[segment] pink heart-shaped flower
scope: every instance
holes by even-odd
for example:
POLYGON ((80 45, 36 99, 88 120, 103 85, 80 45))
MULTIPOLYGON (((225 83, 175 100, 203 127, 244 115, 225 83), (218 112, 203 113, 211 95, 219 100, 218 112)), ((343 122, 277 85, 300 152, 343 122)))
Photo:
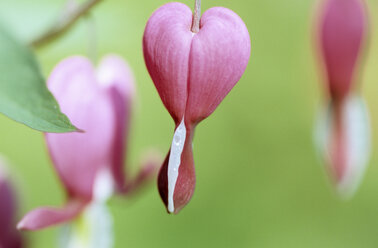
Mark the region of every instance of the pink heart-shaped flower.
POLYGON ((143 39, 143 48, 146 65, 149 72, 163 103, 176 123, 176 130, 170 153, 162 167, 159 177, 159 190, 164 202, 168 206, 168 211, 177 213, 190 199, 194 190, 195 178, 192 150, 192 139, 195 126, 210 115, 239 80, 244 72, 248 63, 250 55, 250 39, 248 31, 244 23, 237 14, 228 9, 220 7, 211 8, 205 12, 201 18, 199 32, 194 34, 191 30, 193 15, 191 9, 182 3, 168 3, 154 12, 147 24, 143 39))
POLYGON ((35 230, 71 220, 78 216, 89 203, 106 200, 115 191, 119 193, 129 193, 135 190, 153 175, 155 165, 149 161, 135 179, 125 178, 124 168, 126 143, 128 134, 132 99, 134 95, 134 81, 131 71, 125 61, 116 55, 109 55, 103 59, 96 70, 90 61, 86 57, 76 56, 65 59, 55 67, 48 80, 48 87, 54 95, 59 103, 63 112, 69 117, 71 121, 84 130, 80 133, 66 133, 62 134, 50 133, 45 134, 47 146, 55 168, 65 188, 68 198, 67 204, 61 208, 41 207, 30 212, 18 223, 18 229, 35 230))
POLYGON ((358 81, 357 75, 359 71, 360 60, 367 36, 368 26, 367 14, 363 0, 325 0, 319 20, 319 28, 318 32, 320 53, 325 70, 328 98, 326 105, 318 119, 317 132, 317 144, 332 180, 339 194, 344 197, 351 197, 356 190, 364 174, 370 156, 370 128, 367 107, 362 98, 355 92, 358 81))

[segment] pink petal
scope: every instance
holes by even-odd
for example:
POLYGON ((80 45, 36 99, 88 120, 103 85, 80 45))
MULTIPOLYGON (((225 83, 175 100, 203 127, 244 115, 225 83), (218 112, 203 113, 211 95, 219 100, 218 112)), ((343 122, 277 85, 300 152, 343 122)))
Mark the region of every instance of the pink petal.
POLYGON ((14 194, 10 184, 4 179, 6 178, 1 178, 1 174, 0 177, 0 224, 1 222, 0 229, 0 239, 1 241, 3 236, 4 238, 8 232, 13 229, 14 220, 16 213, 16 203, 14 198, 14 194))
POLYGON ((320 35, 321 51, 324 59, 328 80, 328 85, 331 96, 335 99, 339 99, 343 98, 349 93, 356 69, 359 56, 361 53, 363 42, 367 34, 367 15, 363 1, 359 0, 327 0, 325 6, 323 16, 321 17, 320 30, 320 35))
POLYGON ((128 99, 129 102, 134 98, 136 89, 135 88, 135 81, 133 73, 127 62, 123 58, 119 56, 114 54, 115 55, 108 55, 102 58, 97 69, 97 76, 99 83, 102 87, 107 88, 116 87, 118 92, 122 95, 124 99, 128 99))
POLYGON ((85 131, 85 133, 46 134, 46 142, 55 167, 70 196, 79 198, 90 199, 92 196, 93 182, 97 174, 100 169, 111 165, 112 159, 112 147, 115 130, 115 120, 113 106, 108 94, 98 85, 94 70, 89 60, 83 57, 71 57, 58 64, 48 79, 48 87, 55 96, 61 107, 62 112, 66 114, 71 120, 76 125, 85 131))
POLYGON ((48 207, 38 208, 30 212, 24 216, 22 220, 18 223, 17 228, 21 230, 37 230, 45 228, 65 222, 69 221, 73 219, 78 215, 79 215, 87 203, 79 201, 72 201, 62 208, 56 208, 48 207))
POLYGON ((19 232, 15 229, 15 224, 18 206, 14 189, 10 181, 10 177, 7 171, 6 166, 6 161, 0 157, 0 247, 9 248, 22 248, 22 238, 19 232))
POLYGON ((185 112, 187 97, 187 85, 189 73, 189 59, 192 40, 192 32, 189 30, 192 22, 192 12, 190 8, 181 3, 168 3, 160 8, 152 15, 147 24, 143 39, 143 48, 146 65, 157 90, 165 106, 177 124, 180 122, 185 112))
POLYGON ((26 247, 26 245, 24 245, 24 242, 21 235, 19 231, 15 230, 14 230, 9 233, 3 238, 2 236, 0 239, 0 247, 5 248, 19 248, 26 247))
POLYGON ((115 179, 116 185, 119 191, 123 190, 125 186, 124 166, 127 148, 128 133, 129 131, 132 100, 133 100, 135 93, 134 77, 132 72, 127 63, 120 57, 116 55, 109 55, 102 59, 97 71, 97 76, 100 84, 109 95, 112 101, 116 119, 115 124, 115 134, 113 142, 112 155, 112 172, 115 179))
POLYGON ((140 164, 140 168, 138 172, 135 177, 131 180, 129 179, 126 185, 125 186, 124 193, 129 194, 134 194, 140 190, 142 188, 148 183, 155 179, 156 176, 159 168, 160 168, 162 159, 160 152, 154 151, 152 150, 145 154, 143 159, 140 164))
POLYGON ((191 48, 189 68, 189 82, 188 86, 189 96, 186 108, 185 119, 191 123, 197 123, 210 115, 239 80, 243 74, 245 70, 249 60, 251 50, 249 33, 244 23, 237 14, 227 8, 217 7, 206 11, 201 18, 201 24, 199 33, 194 36, 191 48))

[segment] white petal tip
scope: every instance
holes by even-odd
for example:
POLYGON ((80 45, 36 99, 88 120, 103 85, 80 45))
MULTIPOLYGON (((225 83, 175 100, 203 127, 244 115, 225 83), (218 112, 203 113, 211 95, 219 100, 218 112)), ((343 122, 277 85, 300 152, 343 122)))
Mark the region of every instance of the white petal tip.
MULTIPOLYGON (((342 130, 345 147, 344 149, 345 159, 345 167, 342 172, 342 176, 335 182, 336 192, 342 200, 347 200, 352 198, 360 185, 370 157, 370 126, 368 112, 366 105, 362 98, 358 96, 350 96, 345 100, 342 112, 342 130)), ((315 138, 320 155, 328 166, 327 171, 334 173, 335 170, 332 157, 332 149, 334 133, 334 114, 332 105, 330 103, 319 116, 316 129, 316 134, 315 138)))

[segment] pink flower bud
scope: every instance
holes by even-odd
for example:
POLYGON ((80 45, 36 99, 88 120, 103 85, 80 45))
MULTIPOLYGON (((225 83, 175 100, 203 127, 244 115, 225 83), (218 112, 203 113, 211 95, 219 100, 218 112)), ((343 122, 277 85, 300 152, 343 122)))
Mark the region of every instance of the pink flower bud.
POLYGON ((208 117, 217 107, 241 77, 248 63, 250 55, 250 39, 248 31, 245 25, 238 15, 228 9, 219 7, 211 8, 204 13, 201 19, 199 32, 194 34, 191 30, 193 16, 190 8, 180 3, 168 3, 155 11, 149 20, 145 29, 143 41, 143 48, 146 65, 149 72, 163 103, 176 123, 176 130, 171 149, 161 169, 158 182, 160 194, 169 211, 177 213, 190 199, 194 190, 195 180, 194 166, 192 154, 192 139, 195 126, 202 120, 208 117))
POLYGON ((367 35, 367 16, 363 0, 327 0, 320 20, 320 42, 321 50, 324 60, 327 77, 327 83, 330 95, 335 100, 340 100, 347 96, 353 86, 353 81, 355 81, 356 71, 358 67, 358 60, 361 55, 364 42, 367 35))
POLYGON ((21 229, 35 230, 71 220, 81 213, 88 203, 101 199, 107 199, 114 190, 121 192, 125 191, 129 183, 125 180, 123 168, 125 157, 126 142, 128 131, 132 100, 134 96, 134 81, 131 71, 126 63, 118 56, 113 55, 105 57, 96 70, 87 58, 77 56, 68 58, 58 64, 51 74, 48 80, 48 87, 54 95, 59 103, 63 112, 69 117, 72 122, 84 131, 80 133, 69 133, 59 134, 49 133, 45 135, 49 152, 56 170, 67 191, 68 203, 62 208, 39 208, 26 215, 17 227, 21 229))

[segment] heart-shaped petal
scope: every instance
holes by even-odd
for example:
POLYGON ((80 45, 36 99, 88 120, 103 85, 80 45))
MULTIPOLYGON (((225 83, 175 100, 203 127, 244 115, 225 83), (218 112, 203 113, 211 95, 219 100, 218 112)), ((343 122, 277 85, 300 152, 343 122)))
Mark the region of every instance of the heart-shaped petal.
POLYGON ((200 31, 196 34, 191 32, 192 12, 186 5, 179 3, 168 3, 157 10, 148 21, 143 38, 143 49, 147 68, 164 104, 178 125, 185 114, 185 119, 191 123, 196 123, 210 115, 238 81, 244 72, 250 57, 250 40, 248 31, 244 23, 237 14, 228 9, 219 7, 213 8, 206 11, 201 19, 200 31))
POLYGON ((109 55, 104 57, 100 63, 97 70, 97 75, 98 81, 103 88, 104 91, 107 91, 112 102, 116 120, 115 123, 115 131, 116 135, 114 136, 112 152, 112 165, 111 169, 116 183, 117 191, 123 191, 126 184, 124 170, 127 147, 128 135, 130 124, 130 118, 132 107, 132 102, 135 96, 135 86, 133 73, 127 63, 120 57, 116 55, 109 55))
POLYGON ((215 7, 206 11, 201 18, 200 31, 193 37, 190 55, 189 68, 188 99, 186 108, 185 119, 190 123, 197 123, 210 115, 217 107, 239 80, 243 74, 249 61, 250 53, 250 39, 248 31, 244 23, 237 14, 228 9, 220 7, 215 7))
POLYGON ((181 3, 169 3, 156 10, 148 22, 144 33, 143 42, 143 46, 144 56, 147 68, 161 98, 163 103, 177 124, 180 122, 185 112, 186 107, 189 70, 189 59, 193 34, 190 30, 192 22, 192 13, 189 7, 181 3))
POLYGON ((98 172, 103 168, 111 165, 113 140, 115 133, 115 119, 113 106, 108 94, 104 92, 96 82, 95 72, 92 65, 89 60, 83 57, 71 57, 60 63, 54 70, 48 80, 48 87, 54 95, 59 103, 63 112, 78 126, 86 132, 81 133, 57 134, 50 133, 46 134, 46 140, 54 165, 70 196, 78 198, 91 199, 94 180, 98 172))

